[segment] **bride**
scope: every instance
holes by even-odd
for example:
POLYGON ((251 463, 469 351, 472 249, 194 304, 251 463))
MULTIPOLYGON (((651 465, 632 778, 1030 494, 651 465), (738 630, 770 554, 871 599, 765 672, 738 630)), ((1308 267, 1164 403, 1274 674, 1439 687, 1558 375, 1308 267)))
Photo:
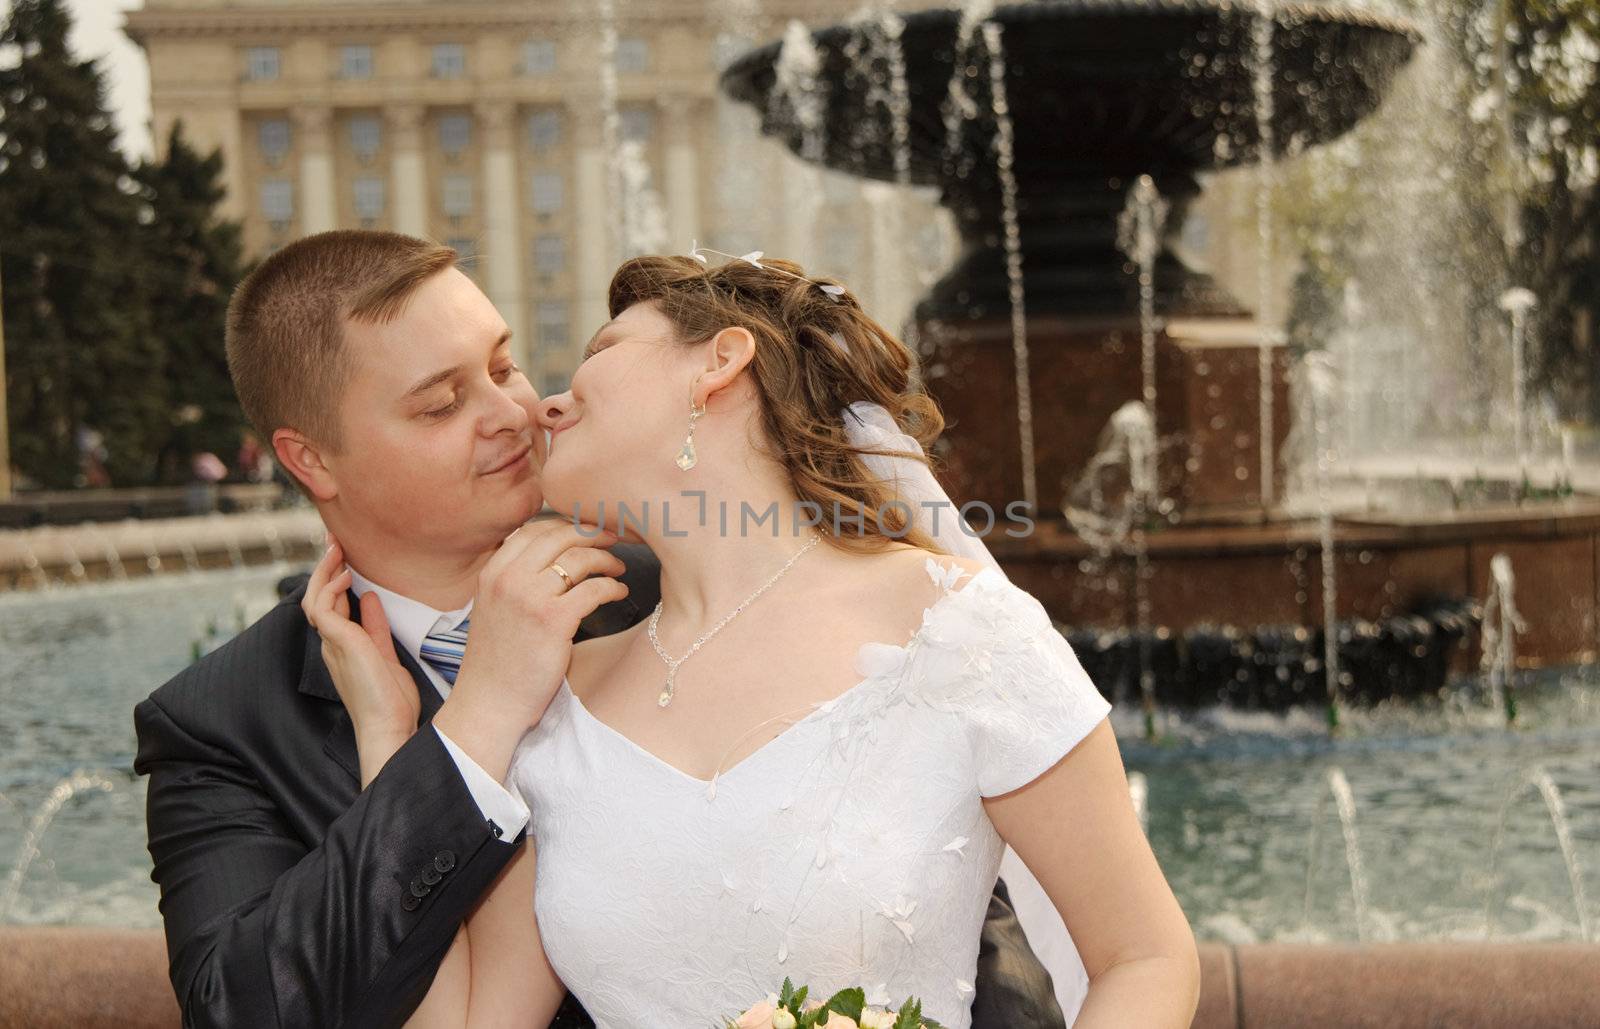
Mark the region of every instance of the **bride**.
MULTIPOLYGON (((789 977, 819 998, 859 984, 872 1004, 920 997, 924 1014, 948 1027, 968 1027, 981 925, 1006 844, 1028 865, 1064 921, 1090 978, 1076 1026, 1188 1026, 1200 981, 1193 937, 1138 824, 1105 703, 1036 599, 1004 578, 918 459, 944 423, 914 378, 914 356, 835 284, 806 277, 798 265, 751 256, 712 267, 696 256, 635 258, 616 272, 609 295, 612 318, 591 341, 566 393, 545 399, 539 415, 552 440, 542 482, 547 504, 576 523, 598 523, 648 545, 661 561, 661 602, 646 623, 574 646, 567 672, 515 751, 508 780, 530 807, 528 843, 460 931, 413 1024, 546 1025, 569 989, 601 1027, 708 1025, 744 1010, 789 977)), ((482 688, 518 681, 516 596, 533 588, 561 591, 610 568, 571 551, 548 554, 533 526, 514 534, 484 572, 459 685, 476 676, 482 688)), ((359 681, 372 663, 329 661, 353 719, 383 692, 359 681)), ((339 616, 341 587, 318 574, 319 620, 339 616)), ((363 770, 380 768, 390 752, 361 754, 363 770)))

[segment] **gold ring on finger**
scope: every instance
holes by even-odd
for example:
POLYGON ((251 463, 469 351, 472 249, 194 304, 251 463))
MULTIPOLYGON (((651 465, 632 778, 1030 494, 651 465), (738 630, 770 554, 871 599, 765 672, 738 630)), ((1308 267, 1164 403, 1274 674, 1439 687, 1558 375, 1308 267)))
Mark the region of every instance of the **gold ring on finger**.
POLYGON ((573 581, 569 573, 558 563, 552 562, 550 568, 556 572, 563 580, 566 589, 570 590, 573 585, 573 581))

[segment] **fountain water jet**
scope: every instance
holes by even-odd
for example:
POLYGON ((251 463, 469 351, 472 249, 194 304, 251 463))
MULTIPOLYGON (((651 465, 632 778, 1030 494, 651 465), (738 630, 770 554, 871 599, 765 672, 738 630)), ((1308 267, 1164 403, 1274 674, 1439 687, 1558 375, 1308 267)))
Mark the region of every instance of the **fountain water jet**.
POLYGON ((980 26, 987 50, 993 110, 997 126, 995 138, 996 169, 1000 182, 1002 208, 1001 212, 1010 313, 1017 414, 1022 470, 1022 491, 1029 515, 1039 510, 1036 480, 1037 465, 1034 448, 1035 443, 1025 300, 1025 288, 1017 180, 1015 172, 1015 133, 1006 92, 1004 53, 1000 26, 992 20, 987 20, 980 26))
POLYGON ((817 257, 816 240, 817 223, 823 197, 823 185, 820 167, 826 129, 823 119, 823 85, 819 82, 820 58, 804 23, 792 19, 787 25, 775 67, 776 80, 773 101, 792 110, 802 133, 799 155, 802 160, 789 170, 793 178, 788 201, 784 208, 785 226, 784 236, 790 253, 803 263, 812 264, 817 257))
POLYGON ((1493 929, 1493 889, 1510 806, 1523 791, 1531 786, 1539 791, 1551 820, 1570 886, 1581 939, 1588 940, 1594 939, 1588 912, 1582 871, 1565 804, 1558 786, 1545 768, 1536 765, 1509 788, 1502 799, 1490 848, 1483 916, 1484 939, 1492 938, 1493 929))
POLYGON ((1491 583, 1490 593, 1485 602, 1481 634, 1481 656, 1480 669, 1494 707, 1504 710, 1507 724, 1515 723, 1517 712, 1513 688, 1516 676, 1516 651, 1514 633, 1525 631, 1528 626, 1515 605, 1515 579, 1510 558, 1505 552, 1494 554, 1490 561, 1491 583))
POLYGON ((63 807, 77 795, 89 790, 109 792, 116 787, 110 779, 97 773, 87 773, 80 770, 61 780, 51 791, 30 822, 28 830, 24 833, 17 859, 0 894, 0 925, 7 921, 20 895, 21 886, 30 866, 39 853, 39 843, 50 824, 63 807))
POLYGON ((1512 353, 1513 426, 1514 450, 1523 491, 1528 489, 1528 464, 1526 404, 1525 398, 1527 374, 1525 364, 1525 339, 1527 315, 1537 304, 1537 299, 1531 291, 1521 287, 1515 287, 1505 292, 1499 299, 1499 307, 1511 316, 1510 336, 1512 353))
POLYGON ((1275 493, 1273 438, 1273 347, 1283 342, 1277 334, 1273 303, 1272 277, 1275 263, 1275 235, 1271 204, 1276 190, 1276 165, 1273 87, 1275 76, 1273 48, 1276 25, 1274 14, 1275 0, 1255 0, 1255 11, 1250 23, 1253 106, 1257 136, 1257 182, 1256 199, 1258 240, 1256 317, 1261 334, 1258 363, 1260 474, 1261 508, 1270 509, 1275 493))
POLYGON ((1333 796, 1340 823, 1351 884, 1358 939, 1364 942, 1368 939, 1368 886, 1362 858, 1356 821, 1356 810, 1352 791, 1343 770, 1336 766, 1329 770, 1326 781, 1329 791, 1320 796, 1314 816, 1306 876, 1304 911, 1304 920, 1308 926, 1311 921, 1311 906, 1325 801, 1329 795, 1333 796))
POLYGON ((1327 720, 1331 732, 1339 728, 1341 690, 1343 682, 1338 653, 1336 544, 1329 487, 1329 480, 1333 459, 1329 418, 1336 391, 1335 371, 1332 356, 1324 351, 1306 355, 1302 362, 1307 396, 1312 409, 1311 421, 1316 479, 1322 591, 1324 652, 1323 657, 1327 720))

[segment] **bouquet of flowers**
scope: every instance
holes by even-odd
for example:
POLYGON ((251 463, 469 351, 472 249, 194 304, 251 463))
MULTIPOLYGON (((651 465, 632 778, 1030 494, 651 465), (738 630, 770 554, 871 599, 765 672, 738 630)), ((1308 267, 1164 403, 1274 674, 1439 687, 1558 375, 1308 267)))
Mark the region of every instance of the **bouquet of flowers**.
POLYGON ((724 1020, 723 1029, 944 1029, 939 1023, 922 1015, 919 1000, 908 999, 898 1010, 866 1006, 863 988, 842 989, 825 1002, 807 999, 808 987, 795 988, 787 977, 779 994, 769 994, 765 1000, 755 1004, 736 1018, 724 1020))

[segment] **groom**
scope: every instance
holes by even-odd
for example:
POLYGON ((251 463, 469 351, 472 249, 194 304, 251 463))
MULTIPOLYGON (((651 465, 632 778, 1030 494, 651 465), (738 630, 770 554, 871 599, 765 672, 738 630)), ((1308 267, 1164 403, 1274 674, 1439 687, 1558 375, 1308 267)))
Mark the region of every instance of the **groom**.
MULTIPOLYGON (((398 1026, 417 1008, 464 918, 515 854, 529 819, 525 805, 502 786, 508 753, 478 744, 506 728, 517 702, 455 693, 449 635, 469 614, 481 569, 503 540, 542 508, 539 476, 546 451, 535 391, 512 361, 506 325, 444 247, 393 233, 338 231, 305 238, 268 257, 237 289, 227 314, 228 363, 241 404, 343 547, 355 595, 380 598, 399 657, 416 685, 417 730, 363 789, 355 735, 296 593, 226 645, 171 680, 136 707, 137 771, 148 776, 148 836, 168 942, 171 977, 187 1026, 398 1026)), ((974 1027, 1062 1025, 1048 978, 1024 940, 1000 886, 984 926, 973 1011, 974 1027)), ((655 604, 659 568, 646 547, 616 545, 628 597, 596 607, 597 592, 568 591, 559 601, 570 606, 543 624, 575 624, 577 640, 636 624, 655 604)), ((616 570, 602 545, 552 521, 541 538, 576 576, 616 570)), ((558 678, 573 638, 548 631, 526 640, 558 678)), ((592 1025, 570 995, 553 1025, 592 1025)))

